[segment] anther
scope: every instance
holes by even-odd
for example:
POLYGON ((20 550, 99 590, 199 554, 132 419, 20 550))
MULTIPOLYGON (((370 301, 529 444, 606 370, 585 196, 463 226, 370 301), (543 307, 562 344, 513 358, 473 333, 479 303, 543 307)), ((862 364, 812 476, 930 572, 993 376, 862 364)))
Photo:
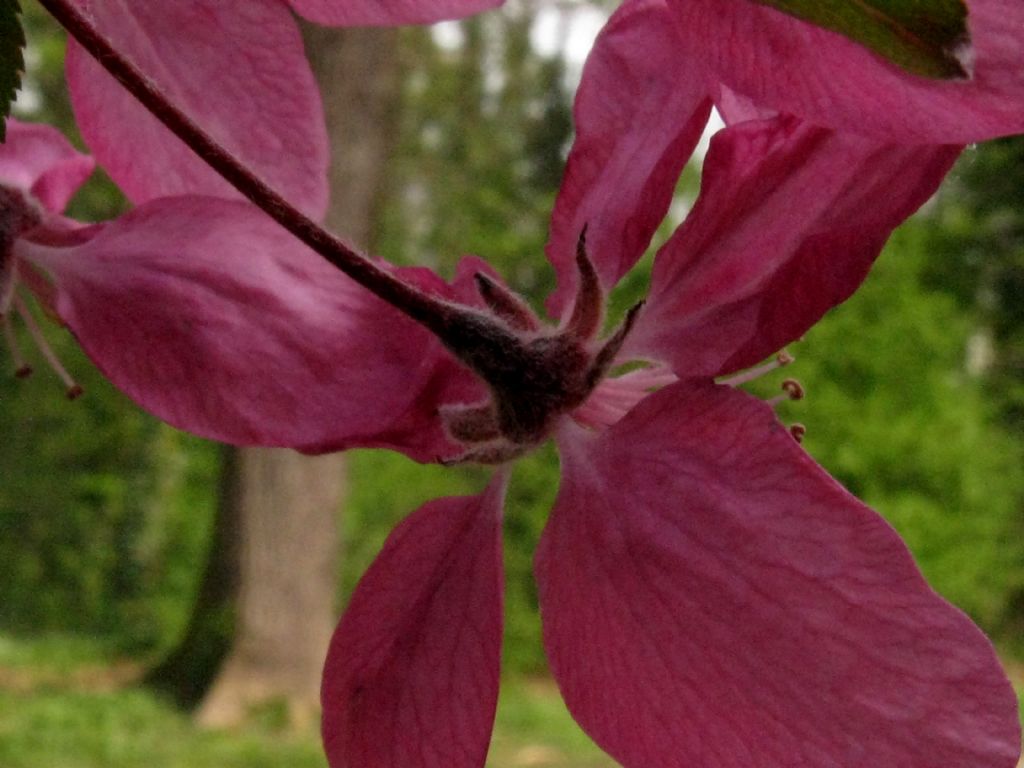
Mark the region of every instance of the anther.
POLYGON ((805 392, 802 386, 797 380, 789 378, 784 380, 781 385, 783 393, 767 400, 767 402, 772 408, 787 400, 800 400, 805 396, 805 392))
POLYGON ((19 314, 22 318, 29 333, 46 361, 65 385, 67 399, 73 400, 79 397, 83 392, 82 387, 75 382, 59 360, 45 338, 29 308, 19 296, 15 295, 13 303, 19 314))
POLYGON ((774 359, 718 382, 724 385, 732 387, 736 387, 748 383, 782 367, 792 364, 795 358, 784 350, 778 353, 774 359))
POLYGON ((796 379, 788 378, 782 382, 781 387, 791 400, 800 400, 804 398, 805 392, 801 384, 796 379))
POLYGON ((807 431, 805 425, 798 423, 794 423, 789 428, 790 435, 795 439, 797 443, 801 443, 807 431))

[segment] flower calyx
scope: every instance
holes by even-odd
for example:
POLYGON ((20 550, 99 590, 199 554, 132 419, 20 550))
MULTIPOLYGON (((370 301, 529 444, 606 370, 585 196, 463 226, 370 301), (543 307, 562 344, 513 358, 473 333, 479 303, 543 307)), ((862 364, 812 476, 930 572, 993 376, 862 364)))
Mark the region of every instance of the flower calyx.
POLYGON ((439 336, 451 352, 487 384, 491 397, 484 403, 443 407, 442 418, 449 436, 467 447, 464 453, 443 463, 474 463, 498 464, 518 457, 539 444, 548 435, 556 418, 582 404, 607 372, 633 324, 641 305, 633 306, 618 329, 602 343, 596 340, 604 315, 604 296, 596 270, 586 251, 585 227, 578 240, 576 258, 579 280, 573 312, 558 329, 547 329, 519 296, 485 274, 476 274, 477 289, 490 312, 460 308, 453 311, 439 336))
POLYGON ((0 184, 0 319, 6 318, 12 307, 14 299, 14 292, 18 279, 16 260, 13 252, 15 240, 25 232, 38 226, 42 220, 42 213, 35 201, 18 188, 0 184))
POLYGON ((5 261, 8 257, 7 254, 16 238, 23 233, 38 226, 42 221, 43 215, 39 204, 22 190, 15 187, 0 184, 0 243, 3 247, 5 261))

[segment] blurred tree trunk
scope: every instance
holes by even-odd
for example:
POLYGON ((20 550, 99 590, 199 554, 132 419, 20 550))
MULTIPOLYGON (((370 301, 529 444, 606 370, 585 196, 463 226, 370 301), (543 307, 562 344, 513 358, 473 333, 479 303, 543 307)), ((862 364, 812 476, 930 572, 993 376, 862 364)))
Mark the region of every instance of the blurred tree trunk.
POLYGON ((294 723, 312 722, 317 709, 320 670, 334 623, 334 599, 337 568, 337 517, 344 493, 344 462, 341 455, 309 457, 283 449, 236 449, 234 458, 226 463, 221 482, 226 489, 222 500, 239 526, 233 532, 238 573, 233 644, 197 712, 197 721, 211 727, 232 726, 242 721, 251 707, 267 701, 284 702, 294 723))
MULTIPOLYGON (((208 726, 228 726, 241 721, 250 707, 266 701, 285 702, 293 722, 311 721, 317 712, 320 674, 330 636, 336 621, 335 594, 339 548, 337 521, 345 490, 345 461, 340 454, 309 458, 288 449, 226 449, 214 542, 192 619, 179 648, 151 674, 151 681, 187 703, 199 702, 197 720, 208 726)), ((394 30, 342 30, 307 28, 307 50, 321 86, 333 152, 331 169, 332 205, 327 218, 328 226, 359 246, 372 248, 376 216, 397 115, 399 80, 394 30)))

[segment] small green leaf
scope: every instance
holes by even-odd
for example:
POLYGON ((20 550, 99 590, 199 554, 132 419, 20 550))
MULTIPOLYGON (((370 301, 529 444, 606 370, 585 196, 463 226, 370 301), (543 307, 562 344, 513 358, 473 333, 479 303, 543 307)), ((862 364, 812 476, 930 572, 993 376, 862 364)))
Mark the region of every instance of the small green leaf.
POLYGON ((970 41, 967 25, 967 8, 962 0, 752 0, 813 24, 838 33, 864 46, 912 74, 930 78, 943 79, 967 78, 969 74, 962 63, 961 54, 970 41))
POLYGON ((24 70, 23 50, 25 45, 25 37, 20 18, 21 10, 17 0, 0 0, 0 141, 5 140, 5 120, 10 115, 11 105, 21 84, 21 75, 24 70))

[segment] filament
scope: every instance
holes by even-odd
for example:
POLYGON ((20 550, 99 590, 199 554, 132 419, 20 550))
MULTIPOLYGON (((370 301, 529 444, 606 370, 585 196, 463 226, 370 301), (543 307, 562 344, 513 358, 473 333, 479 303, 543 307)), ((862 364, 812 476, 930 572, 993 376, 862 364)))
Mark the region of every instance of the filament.
POLYGON ((784 350, 777 354, 773 360, 767 362, 719 382, 724 385, 732 387, 736 387, 759 378, 781 367, 791 364, 795 360, 789 353, 784 350))
POLYGON ((15 376, 18 378, 27 378, 33 371, 32 367, 27 362, 21 352, 9 315, 5 313, 2 316, 3 333, 15 367, 15 376))
POLYGON ((44 358, 66 387, 66 396, 72 400, 80 396, 84 390, 77 384, 64 367, 45 338, 30 310, 20 296, 15 295, 13 299, 14 306, 23 319, 30 334, 44 358))

